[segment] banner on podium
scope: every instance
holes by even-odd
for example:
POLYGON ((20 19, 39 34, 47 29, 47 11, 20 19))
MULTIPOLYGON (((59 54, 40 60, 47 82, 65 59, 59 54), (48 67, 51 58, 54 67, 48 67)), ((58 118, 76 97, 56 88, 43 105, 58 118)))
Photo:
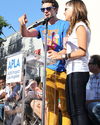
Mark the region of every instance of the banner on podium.
POLYGON ((22 72, 23 66, 22 68, 23 64, 23 55, 24 54, 21 53, 17 54, 15 56, 15 54, 8 57, 7 60, 7 70, 6 79, 6 83, 19 82, 21 82, 22 78, 22 72))

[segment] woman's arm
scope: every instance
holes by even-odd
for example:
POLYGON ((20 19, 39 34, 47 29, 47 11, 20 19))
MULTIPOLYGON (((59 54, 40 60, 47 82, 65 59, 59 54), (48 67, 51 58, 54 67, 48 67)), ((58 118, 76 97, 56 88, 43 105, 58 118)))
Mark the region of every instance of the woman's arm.
POLYGON ((84 26, 79 26, 76 31, 76 33, 78 40, 78 49, 77 50, 70 53, 70 58, 73 58, 74 59, 82 57, 86 55, 87 47, 87 35, 86 30, 84 26))

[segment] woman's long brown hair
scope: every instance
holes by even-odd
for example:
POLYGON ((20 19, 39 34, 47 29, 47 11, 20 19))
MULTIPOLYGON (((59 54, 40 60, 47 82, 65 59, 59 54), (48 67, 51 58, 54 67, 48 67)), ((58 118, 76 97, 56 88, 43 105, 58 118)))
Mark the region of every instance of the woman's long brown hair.
POLYGON ((87 15, 87 9, 85 5, 82 0, 71 0, 67 2, 66 5, 74 7, 73 8, 73 13, 70 20, 70 25, 69 29, 67 33, 67 35, 70 35, 71 34, 74 27, 76 23, 82 21, 86 24, 89 29, 90 29, 89 24, 88 18, 87 15))

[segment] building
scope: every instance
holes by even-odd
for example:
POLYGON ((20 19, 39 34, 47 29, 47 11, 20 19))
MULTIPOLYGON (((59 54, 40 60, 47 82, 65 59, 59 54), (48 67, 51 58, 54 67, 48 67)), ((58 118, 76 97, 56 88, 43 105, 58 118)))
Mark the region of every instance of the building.
MULTIPOLYGON (((2 75, 6 73, 7 57, 8 57, 13 54, 16 53, 20 52, 24 53, 23 52, 27 54, 28 57, 31 53, 33 53, 34 50, 39 49, 43 46, 42 43, 41 39, 34 38, 30 37, 31 38, 22 37, 20 34, 20 32, 15 32, 17 33, 12 34, 5 39, 2 43, 0 47, 0 75, 2 75)), ((40 67, 36 69, 36 66, 35 69, 31 71, 28 69, 27 71, 29 72, 27 73, 32 73, 33 76, 33 72, 35 75, 40 75, 40 71, 38 71, 36 70, 40 68, 40 67)), ((34 23, 29 26, 32 27, 30 26, 35 24, 34 23)), ((30 75, 32 74, 30 74, 28 74, 30 75)))

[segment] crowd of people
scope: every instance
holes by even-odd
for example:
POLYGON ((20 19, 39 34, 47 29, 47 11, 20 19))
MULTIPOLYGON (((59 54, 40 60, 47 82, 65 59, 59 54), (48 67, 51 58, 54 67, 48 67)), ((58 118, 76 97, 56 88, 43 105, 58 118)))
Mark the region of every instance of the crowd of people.
MULTIPOLYGON (((3 121, 4 125, 21 125, 22 113, 23 111, 24 113, 24 119, 25 125, 28 124, 33 120, 35 120, 31 118, 36 116, 33 115, 33 113, 32 108, 37 107, 37 104, 34 103, 34 106, 31 106, 31 102, 35 100, 42 100, 42 87, 39 86, 43 83, 40 82, 40 77, 36 77, 33 81, 33 79, 27 80, 24 93, 25 91, 24 112, 23 109, 23 97, 22 99, 23 93, 23 84, 22 82, 18 82, 5 84, 5 79, 2 80, 2 77, 0 77, 0 85, 2 85, 0 89, 0 119, 1 120, 3 121)), ((40 118, 41 114, 37 114, 40 120, 40 118)))
MULTIPOLYGON (((94 55, 89 58, 89 54, 88 49, 90 41, 91 35, 91 31, 89 22, 88 18, 88 14, 86 6, 82 0, 69 0, 65 5, 65 11, 64 13, 66 21, 57 18, 57 14, 59 6, 56 0, 42 0, 42 6, 41 10, 43 13, 45 18, 49 18, 49 20, 44 23, 48 23, 47 47, 43 49, 47 52, 48 58, 56 60, 54 64, 47 65, 46 70, 46 87, 45 110, 44 108, 45 114, 45 125, 100 125, 100 55, 94 55)), ((4 121, 5 125, 21 125, 21 115, 22 110, 21 105, 22 97, 23 83, 16 82, 18 83, 10 83, 6 85, 0 85, 2 92, 0 89, 0 99, 3 99, 5 101, 5 105, 2 105, 0 109, 4 110, 5 118, 8 119, 4 121), (10 103, 14 101, 14 105, 10 103), (13 105, 10 109, 10 104, 13 105), (10 119, 9 116, 13 116, 10 119)), ((43 89, 39 86, 40 80, 29 79, 28 84, 25 88, 25 103, 24 110, 26 122, 24 123, 27 125, 31 124, 31 120, 35 118, 34 113, 38 118, 39 122, 42 120, 41 113, 42 115, 42 97, 43 89)), ((20 32, 23 37, 33 37, 42 38, 43 44, 46 38, 46 25, 42 24, 38 26, 31 29, 27 29, 26 23, 28 22, 27 15, 25 14, 18 18, 20 25, 20 32)), ((39 51, 36 51, 36 54, 40 54, 39 51)), ((3 117, 3 113, 0 117, 2 119, 3 117)))

